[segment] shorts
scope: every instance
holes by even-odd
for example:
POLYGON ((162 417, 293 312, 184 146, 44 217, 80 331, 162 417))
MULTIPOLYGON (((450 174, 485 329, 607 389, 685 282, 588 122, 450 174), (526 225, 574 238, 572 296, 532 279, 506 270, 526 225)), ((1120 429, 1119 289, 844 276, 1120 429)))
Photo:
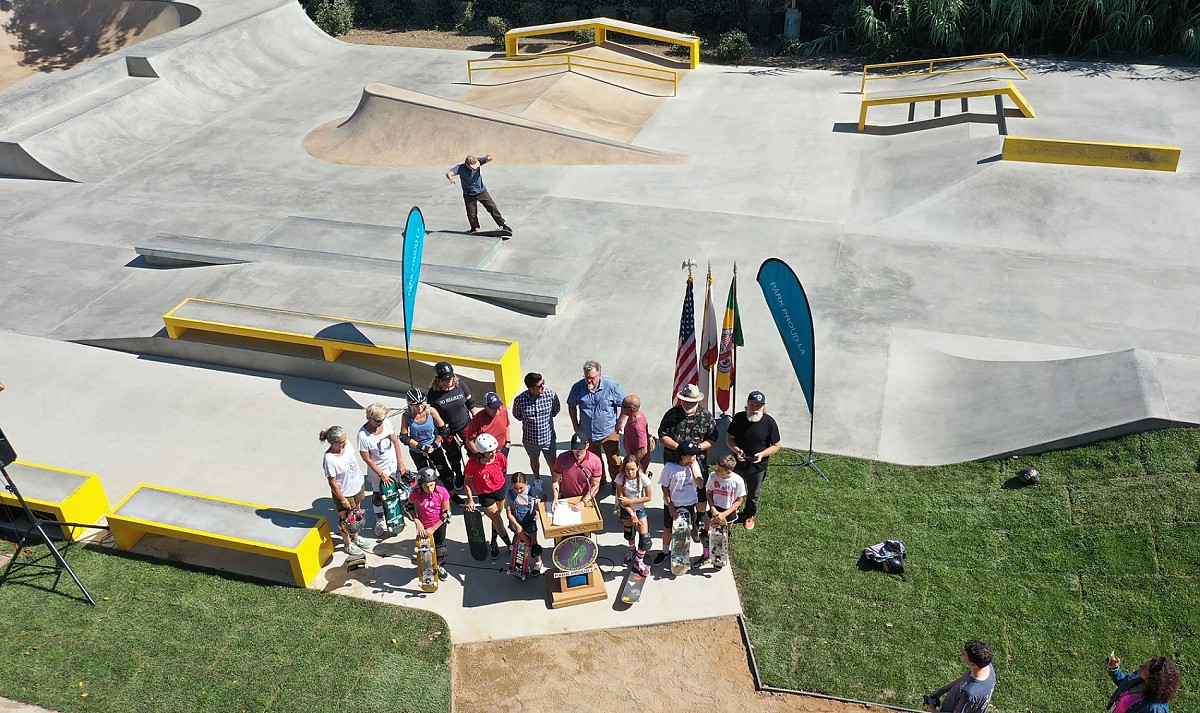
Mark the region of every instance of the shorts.
POLYGON ((537 461, 539 455, 543 456, 549 464, 553 464, 557 455, 557 445, 553 441, 549 444, 544 446, 528 443, 524 443, 523 447, 527 454, 531 462, 537 461))
MULTIPOLYGON (((647 517, 647 513, 644 504, 640 504, 635 511, 635 515, 637 520, 645 519, 647 517)), ((621 519, 623 523, 628 523, 628 512, 625 508, 621 508, 621 519)))
POLYGON ((697 502, 701 504, 707 505, 707 501, 708 497, 706 488, 702 487, 697 489, 697 502))
POLYGON ((496 503, 504 504, 506 486, 502 486, 495 491, 488 493, 481 493, 477 494, 479 499, 480 505, 484 507, 489 507, 496 503))
MULTIPOLYGON (((726 524, 733 524, 739 521, 740 511, 736 509, 726 517, 726 524)), ((715 511, 723 510, 726 508, 716 508, 716 506, 710 504, 710 510, 715 511)), ((710 516, 715 515, 715 512, 710 512, 710 516)))
POLYGON ((346 497, 350 505, 349 510, 343 509, 335 494, 331 493, 334 500, 334 506, 340 520, 345 520, 350 511, 359 508, 365 497, 365 487, 355 495, 346 497))
MULTIPOLYGON (((665 504, 662 510, 663 518, 663 525, 664 529, 671 529, 673 525, 673 519, 670 514, 670 510, 665 504)), ((689 512, 692 525, 696 524, 696 504, 689 505, 676 505, 676 510, 685 510, 689 512)))

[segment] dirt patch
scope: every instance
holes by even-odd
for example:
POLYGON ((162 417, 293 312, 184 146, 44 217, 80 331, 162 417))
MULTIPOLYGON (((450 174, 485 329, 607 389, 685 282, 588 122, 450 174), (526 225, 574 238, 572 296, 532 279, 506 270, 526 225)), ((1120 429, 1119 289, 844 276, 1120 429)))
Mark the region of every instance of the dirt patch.
POLYGON ((588 713, 639 710, 739 710, 769 713, 886 713, 886 709, 798 695, 760 693, 755 690, 737 620, 726 617, 652 626, 466 644, 454 647, 452 666, 453 710, 515 712, 569 708, 588 713), (631 664, 637 672, 631 685, 619 685, 620 670, 631 664), (679 677, 666 674, 667 664, 674 655, 683 663, 679 677), (502 691, 513 691, 514 681, 519 681, 519 696, 498 695, 502 691))

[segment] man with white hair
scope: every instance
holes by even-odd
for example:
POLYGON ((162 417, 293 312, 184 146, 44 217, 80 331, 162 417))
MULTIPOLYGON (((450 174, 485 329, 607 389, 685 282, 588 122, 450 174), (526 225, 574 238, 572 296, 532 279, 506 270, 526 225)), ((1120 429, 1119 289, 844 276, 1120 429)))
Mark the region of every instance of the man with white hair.
POLYGON ((776 422, 766 411, 766 398, 762 391, 751 391, 747 398, 746 409, 733 417, 727 432, 727 443, 737 461, 734 471, 744 479, 746 487, 745 503, 741 516, 746 530, 755 528, 755 518, 758 508, 760 487, 766 476, 769 457, 780 449, 780 434, 776 422))

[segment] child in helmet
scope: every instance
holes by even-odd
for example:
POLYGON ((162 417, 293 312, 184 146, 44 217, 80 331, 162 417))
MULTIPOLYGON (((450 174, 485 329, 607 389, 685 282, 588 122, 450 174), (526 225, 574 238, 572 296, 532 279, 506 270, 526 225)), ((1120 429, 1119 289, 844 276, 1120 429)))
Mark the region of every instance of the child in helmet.
POLYGON ((502 539, 507 547, 511 547, 511 542, 501 515, 504 506, 507 477, 507 459, 499 449, 499 442, 493 435, 485 433, 478 436, 474 442, 475 451, 464 469, 466 494, 465 508, 469 511, 476 510, 475 495, 479 495, 479 503, 492 523, 490 554, 493 560, 499 558, 498 537, 502 539))
POLYGON ((431 468, 423 468, 418 473, 417 481, 418 485, 409 500, 412 515, 416 525, 418 538, 432 534, 438 566, 438 578, 442 580, 448 579, 448 573, 445 568, 445 560, 447 548, 445 542, 447 524, 450 518, 450 496, 446 488, 438 483, 438 474, 431 468))

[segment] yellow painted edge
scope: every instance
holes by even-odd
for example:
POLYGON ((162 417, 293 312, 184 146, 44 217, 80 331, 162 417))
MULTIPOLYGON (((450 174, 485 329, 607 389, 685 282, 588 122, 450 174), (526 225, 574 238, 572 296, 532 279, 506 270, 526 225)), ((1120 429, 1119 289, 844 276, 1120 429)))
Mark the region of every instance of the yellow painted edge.
POLYGON ((60 472, 92 478, 93 477, 98 477, 96 474, 87 472, 79 471, 26 461, 18 459, 13 463, 25 466, 30 467, 60 472))
POLYGON ((1176 172, 1181 154, 1181 148, 1168 146, 1064 139, 1006 136, 1001 156, 1002 160, 1069 165, 1077 165, 1176 172), (1056 147, 1069 148, 1070 146, 1091 147, 1146 151, 1152 160, 1143 162, 1123 160, 1117 155, 1107 161, 1102 157, 1085 157, 1068 153, 1046 153, 1033 147, 1052 148, 1056 147))

